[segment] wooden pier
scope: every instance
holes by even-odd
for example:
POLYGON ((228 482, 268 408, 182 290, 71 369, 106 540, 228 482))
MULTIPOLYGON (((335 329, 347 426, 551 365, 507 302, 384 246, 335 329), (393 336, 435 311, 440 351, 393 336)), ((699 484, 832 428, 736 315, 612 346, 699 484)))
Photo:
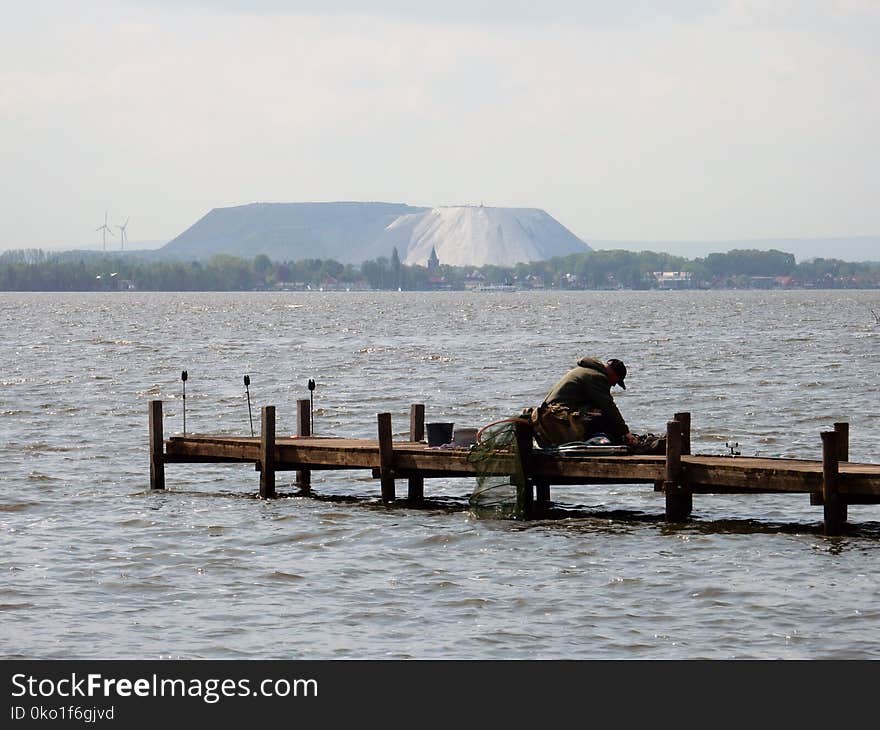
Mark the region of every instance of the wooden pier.
MULTIPOLYGON (((880 504, 880 464, 850 463, 848 459, 849 424, 834 423, 834 430, 821 433, 822 460, 812 460, 690 454, 690 413, 678 413, 667 425, 666 456, 580 456, 552 454, 533 449, 529 423, 516 421, 518 453, 499 460, 499 473, 524 473, 526 482, 524 511, 529 515, 549 503, 551 486, 579 484, 648 484, 665 494, 665 517, 672 522, 684 521, 691 515, 694 494, 735 494, 796 493, 808 495, 812 505, 822 506, 826 535, 840 535, 846 525, 848 504, 880 504)), ((297 436, 276 437, 274 405, 262 407, 260 436, 186 435, 163 439, 162 401, 151 401, 149 412, 151 489, 165 489, 165 463, 252 463, 260 473, 260 497, 274 498, 276 472, 297 470, 296 481, 302 493, 309 494, 313 470, 368 470, 380 482, 381 498, 389 503, 397 499, 397 480, 406 479, 408 500, 423 499, 425 479, 477 476, 476 467, 468 461, 468 448, 431 448, 423 442, 425 409, 421 403, 411 406, 409 440, 393 441, 390 413, 377 414, 377 439, 320 438, 310 435, 310 400, 297 401, 297 436)))

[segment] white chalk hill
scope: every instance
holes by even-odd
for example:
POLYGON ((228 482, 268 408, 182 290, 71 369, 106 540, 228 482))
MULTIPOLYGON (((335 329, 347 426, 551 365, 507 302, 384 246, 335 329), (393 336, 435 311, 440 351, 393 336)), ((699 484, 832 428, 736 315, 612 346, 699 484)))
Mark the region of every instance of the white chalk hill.
POLYGON ((401 215, 388 225, 381 239, 380 248, 389 250, 396 245, 402 263, 425 265, 434 247, 441 264, 460 266, 510 265, 589 251, 590 247, 543 210, 531 208, 510 208, 475 206, 449 206, 401 215))

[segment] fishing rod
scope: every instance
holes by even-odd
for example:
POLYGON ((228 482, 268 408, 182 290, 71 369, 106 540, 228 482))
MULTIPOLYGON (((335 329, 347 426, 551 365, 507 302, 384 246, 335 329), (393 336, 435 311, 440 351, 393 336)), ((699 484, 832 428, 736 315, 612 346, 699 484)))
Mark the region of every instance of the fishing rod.
POLYGON ((254 432, 252 415, 251 404, 249 393, 249 389, 250 379, 249 375, 245 374, 243 379, 246 390, 248 406, 250 424, 251 436, 254 437, 254 432))
POLYGON ((316 385, 315 380, 310 378, 308 381, 308 388, 310 392, 310 434, 314 437, 314 410, 313 406, 314 392, 316 385))
POLYGON ((186 370, 182 370, 181 377, 183 388, 183 435, 186 436, 186 382, 188 378, 188 374, 186 370))

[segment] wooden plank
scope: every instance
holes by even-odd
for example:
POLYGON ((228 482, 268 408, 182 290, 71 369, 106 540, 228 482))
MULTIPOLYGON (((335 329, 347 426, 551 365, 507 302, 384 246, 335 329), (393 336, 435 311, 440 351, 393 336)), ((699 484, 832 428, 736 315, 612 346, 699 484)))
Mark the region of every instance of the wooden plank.
POLYGON ((275 406, 264 406, 261 410, 260 464, 261 468, 260 475, 260 497, 266 499, 275 498, 275 472, 274 468, 275 456, 275 406))
POLYGON ((163 448, 164 441, 163 434, 163 412, 161 400, 151 400, 149 406, 149 437, 150 459, 150 489, 165 489, 165 482, 163 448))
MULTIPOLYGON (((681 455, 681 479, 694 491, 701 493, 768 493, 800 492, 822 494, 822 463, 816 460, 778 459, 735 456, 695 456, 681 455)), ((629 483, 651 483, 666 481, 666 462, 663 456, 560 456, 537 451, 532 454, 530 468, 532 479, 550 484, 629 483)), ((381 466, 379 444, 377 439, 295 438, 275 438, 275 469, 377 469, 381 466)), ((473 476, 476 470, 468 461, 468 449, 439 449, 427 447, 424 443, 396 442, 393 448, 393 467, 396 478, 424 478, 473 476)), ((162 463, 198 461, 260 462, 261 439, 233 436, 189 435, 185 438, 172 436, 166 443, 162 463)), ((880 465, 838 462, 838 491, 851 504, 858 500, 867 503, 880 496, 880 465)), ((499 473, 513 473, 513 453, 508 459, 499 459, 499 473)), ((153 424, 151 420, 151 462, 155 443, 161 443, 161 434, 152 435, 153 424)))
POLYGON ((391 413, 379 413, 377 417, 379 449, 379 462, 382 500, 390 502, 395 500, 394 458, 391 413))
POLYGON ((213 457, 244 462, 257 462, 260 457, 260 445, 258 441, 253 444, 186 442, 172 440, 167 443, 167 461, 172 461, 177 456, 188 458, 194 460, 200 457, 208 458, 213 457))
MULTIPOLYGON (((411 442, 421 442, 425 434, 425 408, 424 404, 412 404, 410 408, 410 429, 409 438, 411 442)), ((408 476, 408 498, 411 500, 420 500, 424 498, 424 478, 420 475, 408 476)))
POLYGON ((652 482, 664 479, 664 463, 662 457, 640 458, 621 457, 561 458, 555 459, 535 453, 532 460, 533 475, 555 483, 560 479, 574 479, 582 477, 603 479, 620 482, 652 482))
POLYGON ((846 503, 838 490, 839 473, 838 464, 838 434, 833 431, 821 433, 823 452, 823 485, 822 490, 825 534, 829 536, 841 536, 846 518, 846 503))
POLYGON ((706 488, 714 486, 739 489, 745 492, 758 491, 793 492, 806 493, 821 489, 821 472, 816 468, 808 470, 793 468, 789 465, 781 464, 774 468, 750 465, 748 461, 730 458, 726 461, 712 462, 686 457, 683 461, 683 470, 686 478, 691 485, 706 488))
MULTIPOLYGON (((312 416, 310 399, 299 399, 297 402, 297 436, 301 438, 311 436, 311 420, 312 416)), ((310 494, 311 490, 311 471, 307 469, 299 469, 296 475, 296 481, 299 486, 302 493, 306 495, 310 494)))

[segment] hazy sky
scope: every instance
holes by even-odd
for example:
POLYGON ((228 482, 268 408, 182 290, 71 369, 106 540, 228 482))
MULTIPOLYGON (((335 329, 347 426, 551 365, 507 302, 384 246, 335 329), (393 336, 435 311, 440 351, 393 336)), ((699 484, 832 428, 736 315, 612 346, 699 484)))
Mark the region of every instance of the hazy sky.
POLYGON ((469 2, 198 1, 2 0, 0 12, 0 248, 100 245, 97 228, 108 208, 112 225, 130 216, 130 240, 170 240, 213 207, 264 201, 376 200, 420 205, 474 203, 543 208, 584 239, 716 239, 874 235, 880 233, 880 42, 880 3, 876 0, 807 0, 636 2, 469 2))

